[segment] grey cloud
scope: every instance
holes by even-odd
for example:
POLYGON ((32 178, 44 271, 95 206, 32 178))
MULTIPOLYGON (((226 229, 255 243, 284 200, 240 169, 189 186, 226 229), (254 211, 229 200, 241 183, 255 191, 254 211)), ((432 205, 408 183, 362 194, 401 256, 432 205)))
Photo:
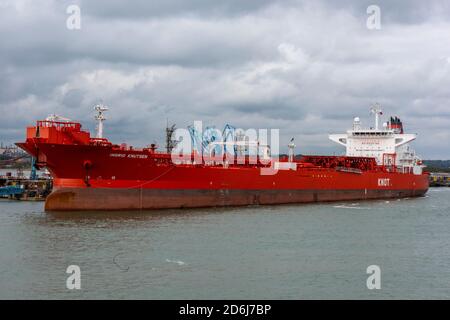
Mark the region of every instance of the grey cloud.
POLYGON ((363 0, 359 1, 345 0, 339 1, 327 0, 326 2, 328 6, 338 9, 345 10, 349 10, 355 15, 366 16, 366 10, 369 5, 376 5, 380 7, 382 20, 387 23, 408 24, 415 24, 422 23, 431 19, 437 19, 445 21, 450 13, 450 3, 446 1, 436 0, 423 1, 419 0, 398 0, 394 1, 388 0, 363 0))
MULTIPOLYGON (((300 8, 311 5, 312 1, 304 0, 234 0, 222 1, 200 0, 138 0, 132 1, 126 7, 121 0, 101 0, 93 1, 81 0, 79 3, 87 15, 109 19, 157 19, 161 18, 187 16, 213 17, 230 17, 253 14, 270 6, 280 6, 288 10, 292 8, 300 8)), ((323 3, 328 7, 334 10, 347 11, 356 16, 366 17, 366 8, 371 5, 377 5, 381 8, 383 20, 388 23, 413 24, 421 23, 433 19, 446 20, 450 13, 450 3, 442 0, 431 0, 427 1, 417 0, 374 0, 343 0, 339 1, 331 0, 313 1, 323 3)), ((74 2, 65 0, 68 4, 74 2)))
POLYGON ((287 141, 294 135, 300 152, 319 153, 342 152, 340 148, 327 141, 327 133, 344 131, 349 127, 354 116, 360 116, 368 126, 372 124, 367 109, 372 102, 381 102, 387 114, 394 114, 403 118, 407 129, 420 134, 415 146, 424 158, 450 158, 449 138, 450 110, 448 104, 450 96, 450 44, 447 40, 450 24, 444 18, 449 9, 446 1, 377 1, 382 11, 382 30, 372 31, 366 29, 366 8, 373 1, 199 1, 82 1, 82 30, 70 31, 65 28, 65 7, 73 1, 34 1, 17 0, 0 10, 0 112, 5 115, 1 119, 0 139, 12 142, 23 138, 25 126, 54 112, 81 121, 89 130, 94 130, 92 105, 101 98, 111 107, 104 132, 114 141, 145 145, 156 140, 162 143, 166 118, 180 127, 189 125, 195 120, 203 120, 205 124, 220 127, 227 123, 241 127, 280 128, 282 141, 287 141))
POLYGON ((187 15, 229 16, 252 13, 256 10, 263 8, 274 1, 270 0, 234 0, 222 1, 200 0, 138 0, 130 2, 128 6, 124 7, 123 1, 117 0, 99 0, 95 1, 81 1, 80 3, 84 10, 91 15, 106 18, 135 18, 147 19, 150 17, 161 17, 187 15))
POLYGON ((83 92, 78 89, 74 89, 69 91, 64 95, 63 101, 62 99, 63 104, 69 108, 78 108, 81 104, 82 106, 83 98, 83 92))

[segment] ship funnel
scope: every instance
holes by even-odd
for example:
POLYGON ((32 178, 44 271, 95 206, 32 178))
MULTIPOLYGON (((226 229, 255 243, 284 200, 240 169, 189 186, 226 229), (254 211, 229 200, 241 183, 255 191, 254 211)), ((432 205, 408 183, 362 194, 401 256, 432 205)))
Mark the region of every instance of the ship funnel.
POLYGON ((394 130, 395 133, 403 134, 404 132, 404 130, 402 122, 398 117, 391 117, 389 126, 390 126, 391 129, 394 130))
POLYGON ((103 138, 103 121, 107 120, 106 119, 104 113, 109 110, 109 108, 101 103, 94 106, 94 110, 98 113, 95 116, 95 120, 99 121, 98 122, 97 127, 97 135, 96 137, 100 139, 103 138))

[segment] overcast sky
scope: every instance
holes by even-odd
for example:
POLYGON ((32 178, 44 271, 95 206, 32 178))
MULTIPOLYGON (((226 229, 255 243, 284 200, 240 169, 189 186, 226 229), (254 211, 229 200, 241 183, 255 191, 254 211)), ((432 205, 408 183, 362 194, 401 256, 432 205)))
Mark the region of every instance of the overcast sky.
POLYGON ((127 142, 140 147, 157 141, 162 147, 166 118, 183 128, 196 120, 221 128, 227 123, 244 128, 279 128, 283 146, 294 136, 297 144, 297 153, 323 153, 343 152, 342 148, 328 141, 327 134, 344 132, 351 126, 353 117, 360 116, 366 126, 374 125, 368 107, 375 102, 381 103, 385 114, 401 116, 407 131, 420 134, 413 146, 424 159, 450 159, 450 1, 355 1, 183 0, 144 0, 132 1, 0 0, 0 140, 6 142, 24 140, 26 126, 53 113, 81 121, 86 128, 94 131, 93 106, 101 98, 110 108, 104 134, 115 143, 127 142), (81 30, 69 30, 66 26, 67 6, 77 4, 81 10, 81 30), (367 28, 367 6, 377 4, 381 10, 381 28, 373 31, 367 28))

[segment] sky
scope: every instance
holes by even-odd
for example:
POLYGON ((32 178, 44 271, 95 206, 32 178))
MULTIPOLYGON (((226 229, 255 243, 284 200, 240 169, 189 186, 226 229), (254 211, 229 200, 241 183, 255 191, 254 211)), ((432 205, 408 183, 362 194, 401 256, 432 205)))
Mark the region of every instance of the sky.
POLYGON ((129 1, 107 0, 0 0, 0 141, 10 143, 25 140, 25 127, 54 113, 81 122, 86 129, 95 130, 93 105, 101 101, 110 108, 104 131, 105 136, 115 143, 126 143, 141 147, 155 142, 163 147, 166 121, 185 128, 196 120, 221 128, 227 123, 242 128, 280 128, 282 152, 292 136, 296 138, 296 153, 322 154, 343 153, 343 148, 328 140, 328 133, 342 133, 351 127, 353 118, 359 116, 366 127, 373 126, 373 118, 369 113, 370 104, 381 103, 385 115, 399 116, 403 121, 406 131, 419 134, 413 146, 423 159, 450 159, 450 1, 328 0, 303 1, 235 0, 141 0, 129 1), (73 12, 66 13, 70 4, 80 7, 81 28, 67 28, 67 21, 73 12), (369 4, 380 7, 380 28, 368 27, 368 19, 373 22, 373 11, 367 11, 369 4))

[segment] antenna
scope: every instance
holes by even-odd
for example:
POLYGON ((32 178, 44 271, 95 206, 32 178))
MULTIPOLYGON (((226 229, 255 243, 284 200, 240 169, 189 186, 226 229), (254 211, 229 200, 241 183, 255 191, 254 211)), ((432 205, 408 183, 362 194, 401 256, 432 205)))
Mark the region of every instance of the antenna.
POLYGON ((293 139, 291 139, 289 145, 288 143, 289 153, 288 157, 289 161, 289 162, 293 162, 294 158, 294 149, 296 145, 295 145, 294 141, 294 137, 291 138, 293 139))
POLYGON ((177 146, 178 141, 172 139, 173 133, 174 133, 176 129, 176 125, 174 124, 170 126, 169 125, 168 120, 167 118, 166 133, 166 150, 169 155, 172 152, 173 148, 177 146))
POLYGON ((97 135, 96 137, 100 139, 103 138, 103 121, 107 120, 106 119, 104 112, 108 111, 110 109, 109 108, 101 103, 98 104, 94 106, 94 110, 98 112, 97 113, 95 116, 95 120, 99 121, 98 122, 97 127, 97 135))
POLYGON ((379 116, 383 114, 382 112, 381 105, 378 103, 376 103, 372 105, 370 109, 370 113, 371 113, 375 115, 375 130, 378 130, 379 128, 379 116))

